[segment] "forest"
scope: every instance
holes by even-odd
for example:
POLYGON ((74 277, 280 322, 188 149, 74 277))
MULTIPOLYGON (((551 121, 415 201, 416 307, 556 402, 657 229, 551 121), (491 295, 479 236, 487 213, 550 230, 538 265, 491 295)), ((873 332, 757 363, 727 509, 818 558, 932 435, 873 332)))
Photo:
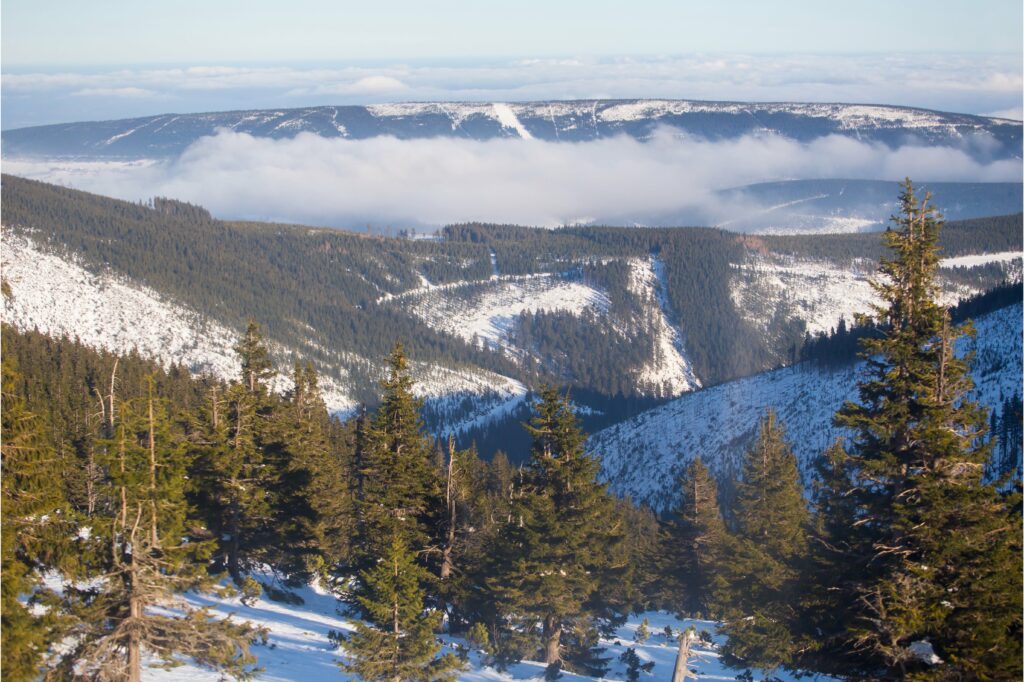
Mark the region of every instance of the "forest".
MULTIPOLYGON (((605 327, 562 318, 516 321, 523 339, 533 341, 546 360, 523 364, 506 354, 433 329, 409 311, 401 300, 389 304, 387 297, 419 287, 424 277, 432 284, 467 282, 458 294, 469 298, 492 277, 492 253, 499 276, 521 276, 548 273, 592 284, 608 295, 614 311, 631 309, 625 258, 656 258, 662 267, 668 320, 686 331, 686 353, 701 384, 708 386, 791 362, 805 329, 782 318, 764 334, 740 315, 731 299, 730 274, 748 255, 766 252, 844 262, 856 258, 876 261, 883 251, 881 233, 789 237, 741 235, 717 229, 696 227, 658 228, 571 227, 551 231, 520 226, 473 224, 447 226, 436 239, 401 239, 303 226, 215 220, 204 208, 160 197, 145 203, 125 202, 4 174, 3 179, 4 226, 95 271, 109 270, 152 288, 239 332, 250 317, 260 320, 268 340, 298 350, 323 373, 341 380, 335 349, 366 358, 380 358, 380 350, 401 339, 411 360, 455 367, 482 367, 531 385, 566 383, 605 397, 657 397, 657 392, 622 380, 637 368, 639 349, 654 342, 644 322, 628 325, 635 338, 612 333, 605 327), (584 342, 590 354, 564 352, 584 342), (545 332, 554 323, 557 337, 545 332)), ((1021 215, 948 223, 939 239, 942 256, 1021 249, 1021 215)), ((374 404, 383 364, 351 363, 351 392, 358 401, 374 404)), ((971 284, 985 290, 1001 281, 1000 273, 992 270, 971 284)), ((956 272, 946 269, 942 278, 956 278, 956 272)))
POLYGON ((1021 490, 1017 471, 992 469, 1002 438, 1019 438, 1019 403, 997 417, 966 398, 971 382, 965 362, 951 350, 961 331, 935 299, 940 222, 907 182, 876 285, 884 304, 873 333, 859 342, 869 368, 858 395, 834 416, 852 435, 823 451, 809 497, 802 485, 784 427, 772 413, 765 413, 727 506, 699 456, 680 478, 675 511, 662 517, 606 491, 567 392, 545 385, 525 425, 528 449, 487 460, 425 432, 405 347, 393 344, 376 406, 343 423, 329 415, 319 395, 317 370, 301 358, 293 364, 294 389, 281 396, 266 389, 274 370, 261 326, 249 319, 236 347, 239 371, 232 381, 190 376, 186 369, 92 350, 76 342, 3 327, 2 485, 3 671, 5 679, 139 680, 145 656, 173 666, 181 657, 241 679, 254 675, 264 631, 187 605, 181 594, 206 590, 289 599, 288 588, 320 579, 358 619, 352 634, 335 633, 343 671, 367 680, 449 680, 466 666, 460 655, 440 652, 437 631, 459 632, 498 669, 524 659, 544 661, 548 680, 570 671, 598 675, 607 665, 598 636, 631 613, 652 607, 719 620, 728 639, 721 656, 738 671, 785 669, 855 679, 1018 680, 1022 672, 1021 490), (284 588, 254 579, 255 568, 270 566, 284 588), (60 575, 59 590, 42 575, 60 575))

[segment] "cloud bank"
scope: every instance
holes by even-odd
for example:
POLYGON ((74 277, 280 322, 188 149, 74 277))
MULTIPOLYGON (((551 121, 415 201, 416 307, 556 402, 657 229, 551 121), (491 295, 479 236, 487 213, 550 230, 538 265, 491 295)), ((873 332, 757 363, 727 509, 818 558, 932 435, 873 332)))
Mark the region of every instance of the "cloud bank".
POLYGON ((133 163, 68 163, 5 159, 5 171, 130 200, 162 195, 199 203, 222 217, 283 221, 358 228, 370 223, 379 227, 433 226, 473 220, 546 226, 596 221, 612 224, 663 224, 687 215, 719 224, 746 207, 722 206, 716 190, 769 180, 827 178, 899 180, 907 176, 926 181, 1019 181, 1022 171, 1019 159, 980 163, 963 150, 941 147, 905 146, 893 149, 840 136, 823 137, 806 144, 772 135, 714 142, 680 137, 665 128, 646 144, 624 137, 573 144, 513 139, 485 141, 443 138, 402 141, 387 137, 364 140, 326 139, 310 134, 276 140, 225 131, 199 140, 174 161, 133 163))

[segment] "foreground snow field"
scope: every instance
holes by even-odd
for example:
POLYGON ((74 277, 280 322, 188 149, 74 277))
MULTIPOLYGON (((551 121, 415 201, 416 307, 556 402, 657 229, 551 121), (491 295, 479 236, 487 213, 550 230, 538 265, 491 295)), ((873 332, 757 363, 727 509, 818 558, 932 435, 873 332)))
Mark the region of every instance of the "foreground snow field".
MULTIPOLYGON (((265 595, 246 607, 237 597, 223 600, 192 594, 189 599, 195 606, 209 606, 215 613, 268 628, 269 633, 267 644, 252 648, 263 670, 255 679, 263 681, 313 682, 352 679, 341 672, 338 663, 344 661, 344 653, 328 639, 328 631, 348 632, 353 629, 352 620, 339 613, 339 602, 332 596, 313 586, 294 591, 305 601, 299 606, 269 600, 265 595)), ((711 621, 680 619, 663 612, 649 612, 634 616, 615 632, 615 638, 603 639, 604 656, 613 660, 603 680, 626 680, 625 664, 618 658, 628 647, 634 647, 642 663, 655 662, 650 674, 641 673, 640 680, 652 682, 671 680, 678 644, 665 636, 664 629, 668 625, 677 633, 683 629, 692 626, 711 635, 711 643, 695 642, 690 666, 701 680, 732 680, 744 670, 726 668, 719 659, 717 649, 724 641, 711 621), (634 641, 636 630, 646 616, 651 635, 643 645, 634 641)), ((457 679, 464 681, 503 681, 535 679, 543 676, 544 664, 535 662, 522 662, 502 672, 484 665, 479 651, 469 654, 469 667, 457 679)), ((147 668, 142 679, 152 682, 214 682, 220 678, 216 672, 185 664, 170 670, 147 668)), ((562 680, 569 682, 596 679, 564 672, 562 680)), ((445 637, 446 646, 465 645, 462 639, 445 637)), ((796 680, 795 676, 780 672, 774 675, 780 680, 796 680)), ((753 671, 755 680, 764 679, 759 671, 753 671)))

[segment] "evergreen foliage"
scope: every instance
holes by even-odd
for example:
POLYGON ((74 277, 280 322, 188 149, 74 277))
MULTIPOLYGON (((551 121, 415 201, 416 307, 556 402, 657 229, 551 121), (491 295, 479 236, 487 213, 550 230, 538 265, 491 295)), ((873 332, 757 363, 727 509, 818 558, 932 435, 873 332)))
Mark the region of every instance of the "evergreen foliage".
POLYGON ((258 633, 248 625, 216 619, 204 610, 193 608, 176 595, 184 590, 211 588, 211 578, 203 563, 212 549, 212 542, 189 539, 188 507, 183 495, 188 453, 172 435, 165 411, 155 394, 151 383, 145 403, 123 402, 107 452, 106 471, 110 498, 117 501, 106 517, 96 519, 95 535, 103 551, 97 564, 90 568, 97 579, 85 585, 65 585, 75 623, 68 631, 76 645, 61 663, 68 670, 76 668, 97 679, 140 680, 143 654, 153 654, 167 668, 181 664, 179 656, 187 656, 199 663, 245 679, 251 675, 255 661, 248 648, 258 633), (177 610, 177 616, 153 610, 157 606, 177 610))
POLYGON ((796 647, 789 627, 797 618, 795 604, 800 593, 801 569, 807 554, 807 533, 810 523, 809 512, 803 496, 796 459, 773 412, 769 411, 760 423, 758 436, 746 455, 735 503, 735 533, 728 541, 729 560, 721 564, 721 572, 725 587, 716 595, 728 619, 721 631, 730 637, 723 651, 725 661, 746 667, 770 669, 791 663, 796 647))
POLYGON ((361 572, 357 600, 365 616, 364 622, 357 622, 355 632, 343 643, 351 662, 341 665, 345 671, 368 681, 414 681, 433 682, 453 679, 463 664, 451 652, 437 658, 440 647, 436 642, 433 632, 440 623, 441 613, 437 611, 424 613, 424 591, 421 586, 430 578, 427 571, 416 562, 414 553, 406 546, 400 527, 391 527, 390 542, 374 566, 361 572))
POLYGON ((5 680, 31 680, 37 677, 48 647, 60 636, 62 624, 53 609, 53 595, 42 588, 37 570, 58 567, 62 553, 67 551, 65 538, 72 528, 68 515, 69 509, 59 486, 53 486, 53 472, 56 456, 38 416, 28 410, 16 386, 22 380, 12 356, 5 352, 2 364, 2 481, 2 598, 2 670, 5 680), (32 610, 32 604, 48 605, 46 612, 41 614, 32 610), (18 601, 21 595, 30 595, 27 605, 18 601))
POLYGON ((383 393, 380 404, 365 430, 359 464, 358 537, 355 549, 357 566, 364 567, 372 563, 387 550, 396 536, 409 551, 419 553, 436 546, 433 541, 437 537, 440 507, 440 475, 432 460, 433 450, 431 441, 422 434, 422 422, 418 412, 421 402, 412 395, 413 384, 402 344, 396 344, 389 358, 389 376, 381 382, 383 393))
POLYGON ((521 475, 512 503, 511 522, 503 527, 487 586, 495 593, 500 612, 510 621, 519 623, 518 631, 539 635, 538 648, 550 670, 557 670, 564 666, 585 671, 603 668, 603 661, 594 659, 591 645, 596 643, 590 633, 597 620, 613 618, 615 605, 602 602, 602 589, 624 573, 625 565, 616 565, 616 547, 622 543, 623 528, 605 486, 596 482, 598 463, 583 453, 583 434, 579 431, 569 400, 552 387, 544 388, 528 428, 533 438, 530 463, 521 475), (533 632, 534 623, 541 623, 541 633, 533 632))
POLYGON ((719 506, 716 482, 698 456, 687 468, 679 481, 680 501, 673 520, 665 526, 661 540, 659 573, 663 577, 664 603, 676 611, 698 617, 708 617, 722 613, 717 594, 723 589, 722 580, 723 563, 727 561, 728 536, 719 506))
POLYGON ((874 285, 884 303, 875 312, 887 333, 863 343, 869 373, 860 385, 859 403, 847 403, 835 418, 856 434, 845 451, 833 447, 829 459, 832 471, 818 507, 825 513, 819 561, 829 577, 814 611, 819 617, 814 630, 825 634, 821 666, 832 665, 847 675, 872 677, 918 675, 967 679, 1016 679, 1021 673, 1020 495, 1015 492, 1001 492, 982 479, 992 444, 984 439, 988 419, 984 409, 964 397, 971 386, 965 362, 953 356, 952 347, 961 332, 951 326, 948 312, 936 303, 935 275, 941 222, 927 196, 919 201, 908 179, 900 198, 901 210, 885 237, 893 257, 881 260, 880 277, 874 285), (929 641, 943 663, 932 666, 915 654, 914 642, 929 641))

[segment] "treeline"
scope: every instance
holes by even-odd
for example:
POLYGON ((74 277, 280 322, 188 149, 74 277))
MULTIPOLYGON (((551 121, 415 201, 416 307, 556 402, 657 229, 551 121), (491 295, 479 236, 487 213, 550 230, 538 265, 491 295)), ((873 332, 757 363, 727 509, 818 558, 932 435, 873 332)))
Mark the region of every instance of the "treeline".
MULTIPOLYGON (((941 258, 989 252, 1020 251, 1024 240, 1024 214, 1019 213, 1014 215, 996 216, 946 222, 939 240, 941 258)), ((763 247, 772 252, 799 257, 846 262, 862 258, 876 263, 886 252, 884 243, 877 232, 861 233, 791 235, 760 235, 750 238, 758 240, 763 247)))

